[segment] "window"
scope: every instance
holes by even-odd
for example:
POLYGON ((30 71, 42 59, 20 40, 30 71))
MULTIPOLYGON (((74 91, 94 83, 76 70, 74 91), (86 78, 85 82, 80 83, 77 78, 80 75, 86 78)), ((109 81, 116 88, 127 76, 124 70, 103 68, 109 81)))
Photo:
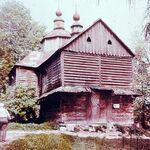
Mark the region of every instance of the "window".
POLYGON ((89 36, 87 39, 87 42, 91 42, 91 38, 89 36))

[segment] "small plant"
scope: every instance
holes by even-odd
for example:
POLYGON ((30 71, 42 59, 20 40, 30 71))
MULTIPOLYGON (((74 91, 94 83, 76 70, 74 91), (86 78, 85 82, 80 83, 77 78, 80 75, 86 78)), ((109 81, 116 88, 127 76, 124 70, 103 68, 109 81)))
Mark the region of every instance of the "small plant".
POLYGON ((16 140, 9 144, 5 146, 5 150, 71 150, 72 145, 72 141, 70 140, 70 136, 68 139, 68 136, 60 135, 56 135, 50 134, 52 135, 46 134, 31 134, 26 136, 22 139, 20 139, 16 140))
POLYGON ((10 123, 8 127, 9 130, 22 130, 26 131, 37 130, 53 130, 57 129, 57 123, 53 122, 47 122, 39 124, 31 123, 23 123, 25 124, 17 123, 10 123))

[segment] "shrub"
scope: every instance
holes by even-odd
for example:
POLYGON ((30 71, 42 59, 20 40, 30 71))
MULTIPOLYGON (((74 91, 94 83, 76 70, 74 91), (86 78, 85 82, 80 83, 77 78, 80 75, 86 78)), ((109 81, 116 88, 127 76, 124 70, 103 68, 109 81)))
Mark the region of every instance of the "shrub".
POLYGON ((22 130, 26 131, 35 130, 50 130, 57 129, 57 124, 54 122, 47 122, 39 124, 31 123, 27 123, 23 124, 19 123, 10 123, 8 127, 9 130, 22 130))
POLYGON ((10 113, 12 117, 12 121, 23 123, 36 122, 39 116, 39 105, 37 103, 36 91, 34 87, 31 86, 27 87, 26 87, 19 86, 14 89, 14 95, 8 94, 7 98, 7 102, 6 100, 5 104, 10 113))
POLYGON ((71 150, 72 144, 72 140, 71 142, 69 138, 66 138, 67 136, 64 138, 64 135, 56 135, 50 134, 52 135, 44 134, 32 134, 25 136, 25 138, 16 140, 9 144, 5 146, 5 149, 8 150, 71 150))

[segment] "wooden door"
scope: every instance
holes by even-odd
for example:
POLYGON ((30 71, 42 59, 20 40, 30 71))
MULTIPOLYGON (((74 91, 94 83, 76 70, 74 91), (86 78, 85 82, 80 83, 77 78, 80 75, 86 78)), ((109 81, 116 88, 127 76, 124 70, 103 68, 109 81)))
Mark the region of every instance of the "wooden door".
POLYGON ((99 94, 97 93, 93 93, 91 97, 91 120, 94 121, 98 121, 100 116, 100 111, 99 98, 99 94))

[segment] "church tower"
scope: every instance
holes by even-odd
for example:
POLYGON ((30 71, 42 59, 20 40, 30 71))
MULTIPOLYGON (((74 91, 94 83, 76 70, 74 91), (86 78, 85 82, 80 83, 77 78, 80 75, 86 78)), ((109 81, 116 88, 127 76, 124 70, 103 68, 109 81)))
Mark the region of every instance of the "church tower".
POLYGON ((75 13, 73 16, 74 23, 73 24, 71 27, 72 31, 71 36, 75 36, 79 34, 81 31, 83 27, 79 22, 80 18, 79 14, 78 14, 76 10, 75 13))
POLYGON ((54 29, 49 33, 45 36, 44 37, 41 42, 42 43, 43 51, 45 52, 49 52, 53 53, 58 49, 66 44, 71 37, 70 33, 65 30, 64 25, 64 20, 61 18, 62 14, 61 10, 59 8, 56 12, 56 19, 54 21, 54 29))

